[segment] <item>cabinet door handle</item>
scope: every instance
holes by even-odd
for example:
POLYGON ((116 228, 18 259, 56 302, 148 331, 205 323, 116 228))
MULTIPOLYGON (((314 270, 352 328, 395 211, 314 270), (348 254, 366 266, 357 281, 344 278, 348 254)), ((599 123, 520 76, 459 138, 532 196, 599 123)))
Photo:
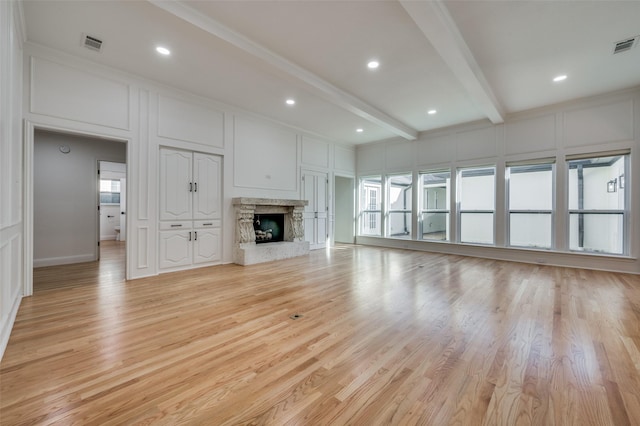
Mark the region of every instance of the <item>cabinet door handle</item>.
POLYGON ((182 227, 182 224, 171 224, 171 227, 182 227))
POLYGON ((194 192, 197 192, 198 188, 197 183, 196 181, 194 184, 194 192))
POLYGON ((197 231, 194 231, 194 236, 195 236, 194 240, 197 241, 197 231))
POLYGON ((189 184, 189 192, 193 192, 193 184, 191 181, 189 184))
POLYGON ((206 226, 211 226, 214 224, 212 223, 204 223, 201 225, 206 226))
POLYGON ((192 232, 189 232, 189 237, 188 241, 191 241, 192 239, 192 232))

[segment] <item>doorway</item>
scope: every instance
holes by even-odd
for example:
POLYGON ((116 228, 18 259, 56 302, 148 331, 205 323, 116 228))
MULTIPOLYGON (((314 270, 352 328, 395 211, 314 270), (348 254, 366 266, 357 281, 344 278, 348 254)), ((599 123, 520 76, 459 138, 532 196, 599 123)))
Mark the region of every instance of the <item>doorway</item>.
MULTIPOLYGON (((46 130, 34 129, 33 142, 33 268, 61 267, 65 265, 74 265, 76 270, 91 262, 97 263, 100 258, 100 244, 101 236, 100 221, 99 160, 126 165, 127 142, 46 130)), ((125 275, 125 261, 114 264, 122 271, 117 271, 118 275, 125 275)), ((124 185, 126 189, 126 175, 124 175, 124 185)))
POLYGON ((99 206, 100 238, 101 246, 106 241, 114 241, 119 244, 126 242, 126 164, 108 161, 98 161, 99 195, 99 206))
POLYGON ((336 175, 334 179, 335 209, 335 218, 334 241, 337 243, 344 243, 353 244, 355 240, 355 178, 336 175))

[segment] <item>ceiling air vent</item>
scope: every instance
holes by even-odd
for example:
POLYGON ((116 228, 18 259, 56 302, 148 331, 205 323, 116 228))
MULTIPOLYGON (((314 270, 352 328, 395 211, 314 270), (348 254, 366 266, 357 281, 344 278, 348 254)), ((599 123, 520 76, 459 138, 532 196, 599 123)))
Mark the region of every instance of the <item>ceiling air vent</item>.
POLYGON ((636 36, 636 37, 631 38, 617 42, 615 44, 614 50, 613 54, 621 53, 630 50, 635 44, 640 36, 636 36))
POLYGON ((83 46, 91 50, 96 51, 100 53, 103 42, 99 39, 95 37, 85 34, 83 34, 83 40, 82 42, 83 46))

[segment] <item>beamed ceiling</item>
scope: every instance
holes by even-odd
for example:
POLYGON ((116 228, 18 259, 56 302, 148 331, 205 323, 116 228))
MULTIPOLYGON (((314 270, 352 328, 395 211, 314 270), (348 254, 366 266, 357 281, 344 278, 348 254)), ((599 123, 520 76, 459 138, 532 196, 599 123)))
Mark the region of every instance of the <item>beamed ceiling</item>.
POLYGON ((503 122, 508 115, 525 110, 640 85, 640 47, 613 55, 615 43, 640 35, 640 1, 221 1, 23 1, 28 41, 43 45, 265 116, 332 140, 354 145, 397 137, 413 140, 421 132, 471 121, 503 122), (101 53, 82 46, 82 34, 90 34, 104 41, 101 53), (172 55, 163 56, 154 51, 157 45, 167 46, 172 55), (374 71, 366 66, 373 59, 380 63, 374 71), (552 81, 558 75, 568 76, 563 82, 552 81), (285 99, 295 99, 295 106, 286 105, 285 99))

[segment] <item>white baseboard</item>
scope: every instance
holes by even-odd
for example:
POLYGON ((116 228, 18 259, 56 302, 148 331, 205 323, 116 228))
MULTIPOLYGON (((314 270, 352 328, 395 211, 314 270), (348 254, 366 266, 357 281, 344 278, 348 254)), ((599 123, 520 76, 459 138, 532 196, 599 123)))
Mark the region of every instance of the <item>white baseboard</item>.
POLYGON ((96 261, 97 260, 94 254, 87 254, 81 255, 60 257, 39 259, 34 259, 33 264, 34 268, 49 266, 63 265, 68 264, 80 263, 96 261))
POLYGON ((22 298, 20 291, 17 296, 13 302, 11 309, 8 316, 6 317, 6 321, 2 324, 0 324, 0 359, 1 361, 6 349, 9 339, 12 330, 22 298))
POLYGON ((114 235, 101 235, 100 238, 101 241, 106 240, 116 240, 116 234, 112 234, 114 235))

